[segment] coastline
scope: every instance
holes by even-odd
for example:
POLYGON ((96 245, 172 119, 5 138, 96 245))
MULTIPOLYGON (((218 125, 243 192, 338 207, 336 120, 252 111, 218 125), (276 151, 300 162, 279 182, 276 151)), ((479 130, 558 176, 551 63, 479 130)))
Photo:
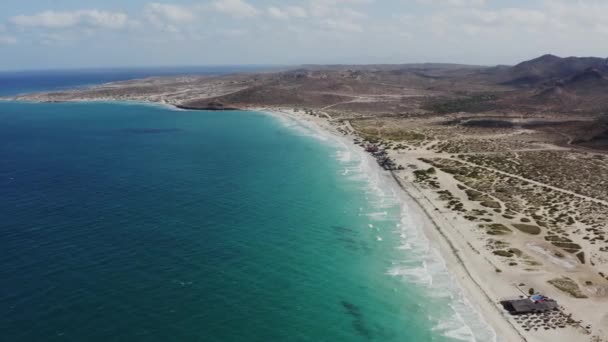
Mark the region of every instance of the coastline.
POLYGON ((438 221, 437 214, 433 214, 434 203, 421 193, 413 183, 408 184, 403 182, 393 173, 394 180, 410 201, 410 207, 414 210, 418 210, 425 219, 425 233, 437 246, 449 270, 458 280, 461 287, 467 294, 467 298, 472 299, 476 308, 481 312, 483 317, 494 330, 497 335, 497 341, 530 341, 524 336, 503 316, 504 314, 492 299, 491 295, 487 292, 477 279, 480 275, 469 267, 467 267, 467 263, 471 261, 464 255, 463 250, 459 249, 450 238, 438 221), (426 199, 426 203, 422 202, 426 199))
MULTIPOLYGON (((466 252, 459 248, 459 244, 455 244, 454 236, 445 233, 445 228, 441 223, 441 217, 437 217, 432 208, 434 204, 419 191, 413 183, 404 183, 393 171, 389 171, 391 176, 392 189, 398 194, 403 205, 408 209, 408 213, 415 218, 415 222, 421 224, 421 230, 431 247, 438 251, 443 263, 451 275, 457 282, 457 286, 470 306, 477 312, 479 316, 495 333, 494 341, 534 341, 521 334, 510 322, 501 311, 502 310, 492 299, 492 295, 480 284, 479 278, 484 276, 470 267, 476 264, 466 252), (421 199, 427 199, 426 203, 421 199)), ((353 142, 352 138, 341 135, 329 122, 326 118, 306 116, 289 110, 272 108, 251 108, 250 110, 266 113, 279 117, 287 117, 320 132, 330 135, 338 140, 358 148, 353 142)), ((388 172, 381 169, 374 161, 373 166, 380 172, 388 172)))
MULTIPOLYGON (((498 307, 491 301, 492 296, 474 279, 484 275, 475 272, 467 267, 467 263, 473 261, 469 258, 462 258, 463 251, 454 245, 453 236, 446 235, 444 228, 432 210, 432 201, 420 193, 416 193, 416 189, 414 183, 402 183, 394 172, 390 172, 391 189, 399 196, 403 206, 407 207, 409 214, 413 216, 415 222, 421 225, 420 229, 431 248, 435 249, 450 274, 451 278, 457 279, 457 287, 463 294, 464 298, 483 321, 492 329, 495 334, 493 341, 505 342, 518 341, 535 341, 526 338, 518 332, 500 312, 498 307), (428 200, 428 205, 421 201, 419 195, 428 200)), ((361 148, 353 143, 353 137, 346 137, 339 133, 326 117, 315 117, 301 113, 297 113, 289 109, 270 107, 251 107, 237 110, 252 111, 274 116, 280 120, 290 119, 324 136, 328 135, 345 145, 359 150, 361 148)), ((109 103, 158 106, 178 111, 204 111, 204 109, 183 108, 175 104, 153 101, 103 99, 101 100, 79 100, 61 101, 71 103, 109 103)), ((377 172, 388 172, 381 169, 374 160, 370 167, 377 168, 377 172)), ((373 159, 367 154, 360 150, 364 158, 373 159)), ((42 101, 24 101, 34 103, 39 103, 42 101)), ((483 342, 490 342, 490 340, 483 340, 483 342)), ((24 102, 19 99, 15 102, 24 102)))
MULTIPOLYGON (((430 165, 419 159, 421 153, 389 150, 387 155, 399 165, 407 165, 408 170, 395 170, 390 172, 395 190, 402 195, 408 209, 418 214, 424 235, 439 253, 453 279, 457 281, 459 286, 465 293, 465 297, 481 316, 494 330, 499 341, 551 342, 556 341, 603 341, 605 309, 601 301, 594 303, 585 303, 562 293, 558 290, 544 287, 543 292, 560 303, 560 314, 572 317, 574 323, 572 327, 567 329, 526 329, 521 324, 519 318, 508 313, 499 302, 504 299, 510 299, 529 295, 522 290, 522 286, 538 288, 542 287, 538 280, 531 277, 530 273, 511 270, 496 262, 495 258, 480 242, 479 232, 472 229, 472 224, 450 209, 446 209, 444 200, 432 189, 423 187, 418 184, 412 170, 426 170, 430 165), (592 322, 600 329, 592 330, 587 326, 575 323, 592 322)), ((249 110, 269 112, 279 116, 286 116, 331 135, 351 146, 373 160, 372 167, 381 172, 385 172, 368 153, 354 143, 355 139, 360 138, 349 122, 333 121, 325 115, 308 115, 289 108, 249 108, 249 110)), ((447 175, 438 175, 440 183, 449 185, 448 189, 454 192, 458 191, 456 183, 447 175)))
MULTIPOLYGON (((420 223, 423 236, 439 254, 452 279, 457 282, 457 288, 463 291, 464 297, 479 315, 493 330, 497 336, 496 341, 513 341, 546 342, 558 340, 577 341, 588 341, 590 336, 582 340, 580 333, 572 329, 553 331, 528 332, 516 326, 514 318, 507 314, 497 302, 502 298, 519 294, 517 284, 522 280, 521 276, 507 271, 501 272, 489 256, 473 246, 477 237, 468 227, 457 220, 455 214, 444 208, 444 204, 432 190, 423 189, 415 183, 410 171, 390 171, 393 183, 392 188, 399 194, 406 206, 417 218, 416 223, 420 223)), ((237 110, 258 112, 294 120, 326 137, 329 135, 357 150, 373 161, 372 157, 354 143, 355 134, 343 134, 328 117, 308 115, 283 107, 248 107, 237 110)), ((188 110, 204 111, 204 109, 184 109, 175 104, 151 99, 130 101, 117 99, 81 100, 62 101, 63 102, 92 102, 159 106, 177 111, 188 110)), ((402 165, 413 165, 419 168, 428 168, 427 164, 419 161, 416 155, 410 155, 406 152, 389 151, 389 155, 402 165)), ((575 313, 580 314, 581 303, 574 303, 555 292, 548 292, 547 294, 578 309, 575 313)), ((374 160, 373 167, 382 172, 389 173, 381 169, 374 160)), ((38 103, 46 101, 24 101, 38 103)), ((590 313, 599 312, 594 308, 590 313)), ((25 102, 20 100, 12 100, 18 102, 25 102)), ((530 285, 536 284, 530 280, 530 285)), ((491 341, 485 339, 481 340, 476 341, 491 341)))

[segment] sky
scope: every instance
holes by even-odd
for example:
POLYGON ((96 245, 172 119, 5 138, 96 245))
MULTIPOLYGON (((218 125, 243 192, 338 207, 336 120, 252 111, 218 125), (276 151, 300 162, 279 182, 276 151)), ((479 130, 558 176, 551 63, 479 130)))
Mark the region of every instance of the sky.
POLYGON ((444 62, 483 65, 512 64, 548 53, 564 56, 608 56, 608 0, 172 0, 22 0, 1 0, 0 5, 0 70, 58 69, 65 68, 229 65, 236 64, 290 65, 295 64, 337 64, 444 62))

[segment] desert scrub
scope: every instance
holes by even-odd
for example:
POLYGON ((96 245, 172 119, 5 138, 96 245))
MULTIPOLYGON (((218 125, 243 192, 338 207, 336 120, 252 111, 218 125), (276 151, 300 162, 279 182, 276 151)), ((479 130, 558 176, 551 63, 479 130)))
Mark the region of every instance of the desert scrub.
POLYGON ((548 281, 548 283, 552 285, 558 289, 570 295, 575 298, 589 298, 584 294, 583 294, 577 283, 573 279, 566 277, 562 277, 560 278, 556 278, 548 281))
POLYGON ((510 248, 512 249, 508 249, 508 253, 509 252, 518 257, 521 257, 523 254, 524 253, 520 250, 516 248, 510 248))
POLYGON ((505 235, 510 233, 513 231, 504 225, 499 223, 494 223, 492 224, 481 224, 480 227, 486 229, 486 233, 489 235, 505 235))
POLYGON ((375 121, 371 122, 366 120, 360 121, 351 121, 354 128, 361 134, 368 139, 374 138, 380 140, 405 141, 409 141, 418 142, 426 140, 427 136, 419 132, 413 131, 409 129, 403 129, 394 125, 388 121, 375 121))
POLYGON ((487 197, 482 193, 478 191, 469 189, 465 190, 465 191, 469 200, 474 201, 480 201, 487 197))
POLYGON ((555 246, 563 249, 567 252, 570 253, 574 253, 572 254, 579 252, 582 248, 580 245, 575 243, 571 240, 565 237, 553 235, 545 236, 545 240, 549 241, 551 243, 555 246))
POLYGON ((417 170, 413 172, 416 178, 416 181, 421 182, 423 182, 431 178, 431 175, 435 173, 433 168, 431 168, 427 170, 417 170))
POLYGON ((498 98, 492 94, 477 94, 472 96, 461 98, 430 101, 423 105, 423 108, 437 113, 444 114, 460 112, 477 112, 490 110, 496 108, 495 100, 498 98))
POLYGON ((584 252, 580 252, 576 254, 576 256, 582 264, 585 264, 585 256, 584 252))
POLYGON ((495 201, 484 201, 479 204, 481 205, 488 208, 496 209, 500 209, 501 207, 500 203, 495 201))
POLYGON ((519 230, 525 233, 533 235, 539 235, 541 232, 542 231, 540 227, 532 225, 524 224, 513 224, 514 227, 519 230))
POLYGON ((514 254, 508 251, 504 250, 496 250, 492 252, 492 253, 499 256, 504 257, 510 258, 514 256, 514 254))

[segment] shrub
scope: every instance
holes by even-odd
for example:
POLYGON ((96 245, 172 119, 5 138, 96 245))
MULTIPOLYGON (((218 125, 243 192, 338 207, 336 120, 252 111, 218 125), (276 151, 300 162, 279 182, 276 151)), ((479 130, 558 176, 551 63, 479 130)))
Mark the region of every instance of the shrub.
POLYGON ((556 278, 548 281, 548 283, 552 285, 558 289, 570 295, 575 298, 589 298, 583 293, 582 293, 577 283, 573 279, 566 277, 556 278))
POLYGON ((522 224, 513 224, 514 227, 519 230, 525 233, 533 235, 539 235, 541 232, 542 231, 540 227, 532 225, 522 224))
POLYGON ((485 202, 481 202, 480 204, 485 207, 495 209, 500 209, 501 207, 500 203, 499 203, 495 201, 483 201, 485 202))

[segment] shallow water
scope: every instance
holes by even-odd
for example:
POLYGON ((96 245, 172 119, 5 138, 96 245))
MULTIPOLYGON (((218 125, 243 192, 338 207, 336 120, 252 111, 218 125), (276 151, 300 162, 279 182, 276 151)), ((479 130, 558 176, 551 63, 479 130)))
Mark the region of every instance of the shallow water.
POLYGON ((164 107, 99 103, 77 104, 34 104, 0 103, 0 280, 0 331, 4 341, 416 341, 493 340, 493 333, 469 307, 439 257, 417 226, 417 218, 394 190, 389 175, 380 172, 365 156, 349 145, 293 121, 254 112, 209 112, 173 111, 164 107))

